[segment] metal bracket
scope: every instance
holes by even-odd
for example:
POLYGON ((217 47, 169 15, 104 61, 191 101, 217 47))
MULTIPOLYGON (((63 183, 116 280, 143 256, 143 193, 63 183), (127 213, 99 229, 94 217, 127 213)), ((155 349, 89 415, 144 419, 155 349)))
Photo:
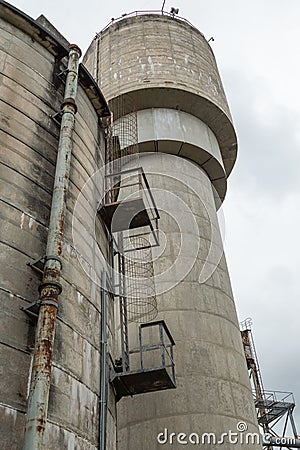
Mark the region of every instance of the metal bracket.
POLYGON ((44 265, 46 261, 51 260, 55 260, 59 262, 62 270, 62 263, 60 258, 54 255, 45 255, 43 256, 38 258, 33 261, 27 263, 28 266, 34 269, 40 273, 43 273, 44 271, 44 265))
POLYGON ((27 306, 25 307, 23 306, 19 308, 31 317, 37 318, 39 314, 39 310, 41 306, 56 306, 54 307, 58 308, 58 306, 57 302, 50 300, 38 300, 36 301, 31 303, 27 306))
MULTIPOLYGON (((69 71, 69 69, 67 68, 63 70, 62 69, 59 73, 58 71, 54 74, 56 79, 59 80, 62 85, 65 85, 67 76, 69 71)), ((60 67, 56 67, 59 69, 60 69, 60 67)))
POLYGON ((62 71, 58 73, 56 73, 56 76, 60 78, 63 78, 61 77, 69 72, 69 70, 67 68, 62 71))
POLYGON ((19 308, 31 317, 37 318, 39 313, 39 309, 41 304, 41 301, 39 300, 29 304, 29 305, 25 307, 21 307, 19 308))
POLYGON ((38 258, 31 262, 28 262, 27 265, 28 266, 34 269, 40 273, 43 273, 44 266, 46 259, 46 255, 43 256, 38 258))
POLYGON ((61 125, 62 115, 62 111, 60 110, 59 112, 55 113, 56 114, 50 116, 53 120, 55 122, 59 125, 61 125))

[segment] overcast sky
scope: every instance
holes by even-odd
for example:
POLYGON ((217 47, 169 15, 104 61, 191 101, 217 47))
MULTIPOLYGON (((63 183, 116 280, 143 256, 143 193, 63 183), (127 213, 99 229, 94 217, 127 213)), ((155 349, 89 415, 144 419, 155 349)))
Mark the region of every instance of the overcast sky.
MULTIPOLYGON (((239 141, 239 152, 238 161, 229 180, 229 188, 224 206, 226 225, 226 252, 240 321, 251 315, 254 321, 253 331, 263 376, 265 388, 272 390, 294 391, 299 406, 296 415, 300 434, 300 361, 298 348, 300 340, 299 324, 300 308, 299 244, 300 214, 299 208, 300 200, 300 93, 299 89, 300 69, 299 47, 300 37, 300 0, 252 0, 247 2, 239 0, 176 0, 172 2, 167 0, 165 9, 169 10, 171 6, 179 7, 181 15, 189 20, 208 37, 214 36, 212 47, 215 53, 236 127, 239 141)), ((155 0, 141 1, 134 0, 105 2, 93 0, 78 1, 70 0, 13 0, 13 4, 34 18, 43 13, 69 41, 76 43, 85 51, 96 32, 100 31, 112 18, 135 10, 160 9, 163 2, 155 0)))

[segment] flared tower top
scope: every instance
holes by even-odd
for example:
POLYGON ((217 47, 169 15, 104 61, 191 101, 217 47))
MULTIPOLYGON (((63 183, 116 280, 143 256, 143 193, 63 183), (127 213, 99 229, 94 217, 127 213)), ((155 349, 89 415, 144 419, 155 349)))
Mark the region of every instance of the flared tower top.
POLYGON ((213 52, 208 42, 202 33, 186 20, 167 13, 135 12, 114 20, 95 37, 84 58, 84 62, 94 76, 109 103, 111 109, 116 115, 114 106, 122 99, 125 109, 124 113, 129 113, 133 104, 137 111, 153 108, 168 108, 190 114, 205 123, 215 135, 221 152, 225 179, 230 173, 236 160, 237 140, 224 90, 213 52), (130 96, 130 101, 126 101, 130 96))

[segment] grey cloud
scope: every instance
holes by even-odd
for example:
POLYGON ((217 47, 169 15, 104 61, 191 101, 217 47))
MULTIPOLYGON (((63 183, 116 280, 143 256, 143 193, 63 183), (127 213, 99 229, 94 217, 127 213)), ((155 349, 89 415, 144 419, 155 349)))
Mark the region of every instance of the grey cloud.
MULTIPOLYGON (((238 73, 226 72, 226 85, 230 93, 230 101, 236 127, 238 131, 239 145, 239 155, 238 162, 231 180, 233 189, 250 189, 257 192, 262 196, 267 196, 269 200, 282 199, 292 191, 300 189, 300 179, 299 175, 300 159, 299 143, 297 139, 298 128, 295 115, 285 106, 276 106, 276 99, 270 99, 270 105, 272 109, 273 122, 265 126, 256 114, 255 102, 259 101, 259 93, 255 79, 247 80, 238 73)), ((261 78, 257 82, 259 90, 263 90, 262 82, 261 78)))

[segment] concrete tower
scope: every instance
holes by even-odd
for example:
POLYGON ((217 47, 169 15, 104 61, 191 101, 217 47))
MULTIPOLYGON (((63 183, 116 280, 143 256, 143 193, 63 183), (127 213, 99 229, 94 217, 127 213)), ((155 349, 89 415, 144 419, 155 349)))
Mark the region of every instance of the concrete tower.
MULTIPOLYGON (((221 251, 221 241, 215 213, 225 196, 228 177, 236 159, 237 142, 233 124, 213 52, 205 37, 188 22, 166 14, 145 14, 129 16, 113 23, 97 35, 83 59, 108 100, 116 123, 135 110, 137 117, 138 150, 142 153, 141 164, 149 176, 151 187, 165 193, 157 197, 161 217, 159 227, 165 238, 165 250, 154 262, 158 300, 159 319, 165 319, 176 342, 175 357, 177 389, 163 392, 150 393, 120 400, 118 404, 118 449, 159 449, 162 443, 171 448, 181 448, 178 433, 185 433, 187 440, 190 433, 215 433, 218 439, 222 433, 239 431, 239 422, 245 422, 249 432, 258 431, 233 297, 225 258, 221 251), (179 258, 178 248, 183 247, 183 241, 188 242, 181 255, 180 269, 187 266, 187 271, 176 279, 160 278, 179 258), (170 200, 172 193, 176 195, 177 203, 170 200), (195 221, 199 235, 191 225, 195 221)), ((229 450, 237 447, 225 437, 225 447, 229 450)), ((201 448, 218 448, 207 443, 201 448)), ((249 446, 240 441, 237 448, 249 446)), ((192 448, 194 442, 188 441, 187 448, 192 448)), ((261 448, 258 444, 248 448, 261 448)))

